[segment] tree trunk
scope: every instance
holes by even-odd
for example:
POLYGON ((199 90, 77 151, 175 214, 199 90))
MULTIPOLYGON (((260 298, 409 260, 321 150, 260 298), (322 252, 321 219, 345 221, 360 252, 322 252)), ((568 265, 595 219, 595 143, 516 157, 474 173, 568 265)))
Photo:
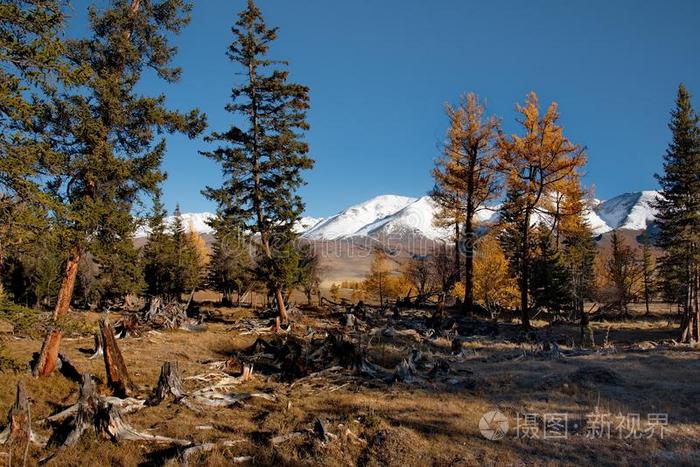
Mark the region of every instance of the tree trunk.
POLYGON ((521 323, 524 330, 529 330, 530 326, 528 303, 529 275, 529 251, 530 213, 526 211, 524 222, 522 235, 521 268, 521 288, 520 286, 521 323))
POLYGON ((284 323, 288 323, 289 320, 286 308, 282 291, 280 287, 275 288, 275 296, 279 313, 280 320, 284 323))
POLYGON ((147 402, 148 405, 158 405, 164 400, 171 396, 176 402, 186 396, 183 389, 179 367, 178 363, 165 362, 162 366, 157 387, 152 395, 147 402))
POLYGON ((45 377, 52 373, 58 366, 58 356, 62 334, 61 330, 51 329, 42 344, 41 350, 32 370, 32 375, 35 377, 45 377))
POLYGON ((465 249, 465 263, 464 268, 465 274, 463 311, 468 314, 473 313, 473 275, 474 245, 473 240, 474 236, 472 232, 473 228, 471 216, 467 213, 467 219, 465 223, 464 241, 465 249))
POLYGON ((0 444, 10 444, 15 445, 22 444, 35 440, 31 427, 31 421, 29 403, 25 390, 23 382, 19 381, 17 384, 15 401, 9 412, 7 424, 4 431, 0 435, 0 444))
POLYGON ((107 319, 103 318, 99 324, 103 347, 103 353, 108 385, 116 397, 128 397, 134 389, 134 386, 130 379, 125 362, 116 341, 113 330, 107 319))
POLYGON ((459 221, 455 221, 455 251, 454 256, 455 254, 454 262, 455 260, 454 271, 454 282, 459 282, 461 278, 460 275, 461 268, 460 251, 460 239, 461 241, 459 221))
POLYGON ((68 313, 72 299, 73 294, 78 271, 79 263, 81 256, 81 251, 80 247, 76 245, 71 250, 68 258, 65 264, 62 281, 53 315, 54 320, 60 319, 68 313))

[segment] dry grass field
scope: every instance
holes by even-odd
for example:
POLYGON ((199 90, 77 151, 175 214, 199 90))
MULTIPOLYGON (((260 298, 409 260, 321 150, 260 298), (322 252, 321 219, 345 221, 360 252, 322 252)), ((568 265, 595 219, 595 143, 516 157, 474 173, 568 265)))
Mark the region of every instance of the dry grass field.
MULTIPOLYGON (((212 363, 225 361, 258 338, 309 340, 327 333, 346 334, 349 340, 367 348, 367 360, 376 368, 386 369, 389 377, 371 376, 355 368, 333 368, 319 375, 291 378, 264 366, 257 368, 253 379, 228 390, 237 393, 263 392, 275 399, 252 398, 236 407, 189 407, 172 400, 125 416, 129 424, 144 432, 192 441, 192 445, 215 443, 213 450, 192 455, 189 464, 224 465, 391 465, 700 465, 700 382, 700 349, 674 344, 675 324, 662 306, 649 318, 592 323, 596 348, 577 347, 579 328, 536 321, 536 330, 526 337, 515 324, 456 319, 454 327, 433 334, 426 325, 430 312, 404 309, 398 317, 373 311, 352 327, 341 326, 342 312, 316 309, 296 313, 290 337, 245 331, 271 325, 271 320, 246 309, 226 309, 205 305, 202 310, 208 317, 199 331, 148 331, 118 341, 132 379, 139 388, 136 397, 146 398, 153 390, 163 361, 179 362, 185 390, 190 393, 217 379, 212 363), (494 409, 505 415, 509 426, 502 440, 488 440, 480 433, 481 416, 494 409), (566 414, 566 436, 552 428, 545 440, 543 430, 553 414, 566 414), (415 363, 408 378, 393 378, 395 367, 413 354, 415 363), (324 441, 313 431, 317 418, 331 435, 324 441), (284 442, 275 438, 297 432, 284 442), (459 348, 452 343, 458 334, 459 348), (668 414, 660 420, 653 414, 668 414)), ((0 375, 0 408, 3 417, 13 402, 17 380, 25 381, 30 400, 34 431, 46 436, 52 432, 41 420, 77 401, 79 385, 58 373, 34 380, 24 366, 41 347, 41 339, 5 319, 0 323, 3 369, 0 375)), ((114 442, 87 434, 77 445, 61 449, 29 447, 27 465, 179 465, 183 448, 131 441, 114 442)), ((60 348, 81 371, 106 379, 102 358, 89 359, 98 313, 73 313, 73 334, 65 337, 60 348)), ((0 465, 21 464, 25 445, 0 447, 0 465)), ((120 316, 112 313, 108 318, 114 323, 120 316)))

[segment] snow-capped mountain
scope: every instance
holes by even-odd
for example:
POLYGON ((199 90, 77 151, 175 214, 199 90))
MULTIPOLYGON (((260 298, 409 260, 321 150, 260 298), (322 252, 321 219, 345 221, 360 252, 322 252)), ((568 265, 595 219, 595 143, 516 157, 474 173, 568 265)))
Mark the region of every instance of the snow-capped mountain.
POLYGON ((314 240, 333 240, 355 236, 364 228, 376 222, 391 216, 417 200, 413 198, 395 195, 381 195, 364 202, 350 207, 326 219, 303 233, 303 237, 314 240))
POLYGON ((658 191, 640 191, 642 192, 628 193, 620 195, 609 200, 600 202, 595 210, 600 219, 608 226, 608 230, 622 229, 633 230, 639 230, 646 229, 648 225, 656 219, 656 211, 652 204, 660 197, 658 191))
MULTIPOLYGON (((449 238, 453 231, 448 228, 436 227, 434 223, 438 208, 429 196, 416 198, 394 195, 381 195, 359 204, 347 208, 328 218, 304 217, 295 225, 295 231, 308 240, 336 240, 357 237, 392 238, 405 238, 411 235, 416 235, 432 240, 449 238)), ((594 200, 592 210, 585 214, 595 235, 599 235, 616 229, 631 230, 643 230, 656 220, 656 212, 653 204, 660 194, 655 191, 642 191, 633 193, 626 193, 605 201, 594 200)), ((186 213, 182 215, 185 228, 191 228, 200 233, 209 234, 213 231, 206 222, 214 215, 210 213, 186 213)), ((477 214, 479 221, 487 223, 496 221, 498 215, 496 205, 491 209, 482 209, 477 214)), ((172 225, 175 217, 171 216, 166 219, 166 225, 172 225)), ((148 229, 142 229, 136 236, 145 236, 148 229)))
POLYGON ((318 218, 319 217, 304 216, 295 224, 294 229, 295 232, 300 234, 305 232, 311 229, 326 219, 322 217, 318 218))

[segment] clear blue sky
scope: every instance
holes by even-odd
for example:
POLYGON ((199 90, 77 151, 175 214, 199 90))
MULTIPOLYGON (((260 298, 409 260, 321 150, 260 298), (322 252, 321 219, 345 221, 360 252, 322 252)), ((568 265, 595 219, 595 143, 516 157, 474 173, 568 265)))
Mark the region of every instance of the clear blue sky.
MULTIPOLYGON (((656 188, 653 173, 660 170, 661 158, 669 138, 667 123, 678 83, 682 81, 699 97, 693 101, 700 107, 700 1, 690 0, 546 0, 512 1, 453 0, 302 0, 259 0, 268 25, 280 26, 280 38, 272 47, 272 57, 289 60, 293 79, 311 88, 312 105, 308 138, 317 167, 305 175, 309 184, 301 190, 309 215, 329 215, 348 205, 385 193, 421 196, 432 187, 430 172, 446 127, 443 105, 472 90, 488 101, 488 110, 502 117, 507 131, 515 130, 513 107, 531 90, 537 91, 543 106, 556 99, 568 136, 589 149, 586 183, 595 187, 596 196, 605 199, 623 192, 656 188)), ((177 64, 183 67, 183 79, 177 85, 165 85, 149 77, 143 85, 145 90, 167 93, 169 105, 183 109, 198 107, 208 114, 211 129, 224 130, 232 120, 224 110, 232 85, 241 78, 223 53, 233 37, 229 30, 245 0, 196 0, 192 22, 178 38, 177 64)), ((164 200, 171 211, 177 201, 185 212, 210 210, 214 207, 199 194, 204 185, 220 183, 219 167, 196 152, 207 147, 202 141, 170 136, 165 164, 169 177, 164 187, 164 200)), ((80 16, 88 0, 74 0, 75 15, 80 16)))

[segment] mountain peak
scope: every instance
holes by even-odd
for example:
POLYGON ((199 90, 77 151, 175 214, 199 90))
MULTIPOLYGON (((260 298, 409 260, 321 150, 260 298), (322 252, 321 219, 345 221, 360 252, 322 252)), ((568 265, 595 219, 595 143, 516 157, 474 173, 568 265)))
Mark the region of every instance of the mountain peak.
MULTIPOLYGON (((452 234, 452 229, 436 227, 434 221, 438 208, 434 201, 428 196, 417 198, 391 194, 376 196, 366 201, 346 208, 334 215, 326 218, 304 217, 295 225, 295 231, 310 240, 334 240, 362 236, 380 238, 398 238, 415 235, 431 240, 446 239, 452 234)), ((631 193, 625 193, 604 201, 595 200, 591 210, 586 215, 593 232, 597 235, 618 229, 629 230, 643 230, 656 219, 656 210, 654 204, 660 195, 658 191, 647 190, 631 193)), ((184 225, 200 233, 208 234, 213 231, 206 222, 215 215, 213 213, 182 213, 184 225)), ((483 209, 476 214, 479 222, 489 222, 495 219, 496 212, 492 209, 483 209)), ((140 229, 136 236, 147 236, 147 229, 140 229)), ((174 218, 171 216, 166 219, 166 225, 171 225, 174 218)))

